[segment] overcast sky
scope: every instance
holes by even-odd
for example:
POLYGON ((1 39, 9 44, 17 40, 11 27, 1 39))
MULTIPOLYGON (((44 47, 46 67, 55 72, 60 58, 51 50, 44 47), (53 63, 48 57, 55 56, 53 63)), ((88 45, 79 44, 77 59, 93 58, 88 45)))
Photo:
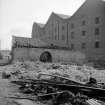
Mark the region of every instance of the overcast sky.
POLYGON ((33 22, 47 23, 45 22, 49 19, 48 18, 52 12, 58 13, 62 14, 71 15, 82 5, 85 0, 0 0, 0 32, 1 48, 4 49, 10 49, 11 47, 11 43, 12 35, 28 37, 31 37, 32 26, 33 22))

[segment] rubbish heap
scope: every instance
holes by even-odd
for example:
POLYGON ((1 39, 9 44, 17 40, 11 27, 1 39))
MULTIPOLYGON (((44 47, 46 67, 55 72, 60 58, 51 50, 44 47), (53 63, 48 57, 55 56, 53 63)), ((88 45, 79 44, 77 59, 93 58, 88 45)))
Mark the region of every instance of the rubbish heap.
POLYGON ((90 100, 94 101, 96 101, 92 103, 96 103, 97 101, 97 105, 105 105, 105 70, 100 70, 100 75, 98 75, 99 71, 93 68, 94 67, 89 67, 85 65, 81 66, 75 65, 69 65, 57 63, 56 64, 52 63, 31 62, 30 62, 17 62, 7 68, 9 69, 7 70, 5 70, 6 69, 4 66, 4 72, 3 70, 2 75, 3 78, 8 78, 11 82, 12 83, 17 85, 20 93, 22 93, 29 97, 28 98, 24 97, 10 97, 13 98, 28 99, 34 101, 38 100, 40 102, 46 105, 93 105, 90 100))

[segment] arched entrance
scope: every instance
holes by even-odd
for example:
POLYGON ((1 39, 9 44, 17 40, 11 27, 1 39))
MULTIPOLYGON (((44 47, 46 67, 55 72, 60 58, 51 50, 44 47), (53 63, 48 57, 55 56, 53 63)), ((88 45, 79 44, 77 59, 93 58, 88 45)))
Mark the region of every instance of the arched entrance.
POLYGON ((52 62, 52 56, 50 52, 46 51, 44 52, 40 55, 40 61, 43 62, 52 62))

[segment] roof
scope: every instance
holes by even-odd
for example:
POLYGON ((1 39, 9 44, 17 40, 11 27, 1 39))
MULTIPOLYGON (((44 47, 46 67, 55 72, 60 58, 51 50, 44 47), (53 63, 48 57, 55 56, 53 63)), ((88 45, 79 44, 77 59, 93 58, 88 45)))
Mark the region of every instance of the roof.
POLYGON ((35 23, 42 28, 43 28, 45 24, 39 23, 35 23))
POLYGON ((63 19, 67 19, 71 17, 68 15, 61 14, 55 13, 56 15, 63 19))
POLYGON ((34 22, 33 25, 34 27, 34 25, 39 27, 42 28, 46 25, 42 23, 40 23, 34 22))

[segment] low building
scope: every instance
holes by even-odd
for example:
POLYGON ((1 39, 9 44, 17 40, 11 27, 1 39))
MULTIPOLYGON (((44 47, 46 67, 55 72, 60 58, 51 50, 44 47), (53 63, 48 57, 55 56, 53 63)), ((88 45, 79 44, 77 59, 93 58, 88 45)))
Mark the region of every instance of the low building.
POLYGON ((6 59, 9 60, 11 58, 10 51, 11 50, 2 50, 0 51, 1 53, 2 59, 6 59))

